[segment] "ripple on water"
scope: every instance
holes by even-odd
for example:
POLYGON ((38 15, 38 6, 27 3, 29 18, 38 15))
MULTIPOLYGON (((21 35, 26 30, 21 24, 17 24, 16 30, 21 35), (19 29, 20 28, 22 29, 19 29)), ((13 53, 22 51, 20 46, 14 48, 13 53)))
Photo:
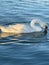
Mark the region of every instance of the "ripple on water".
MULTIPOLYGON (((48 29, 48 33, 46 37, 44 38, 35 38, 37 39, 33 38, 35 39, 29 38, 31 39, 27 39, 24 37, 25 38, 21 38, 17 36, 8 36, 6 37, 2 36, 5 38, 1 38, 1 34, 0 37, 0 65, 49 65, 49 31, 48 29)), ((14 23, 14 25, 17 21, 17 23, 20 22, 22 23, 23 22, 29 23, 27 22, 30 21, 33 19, 40 19, 47 23, 49 28, 49 1, 47 0, 0 0, 0 25, 9 25, 14 23)))

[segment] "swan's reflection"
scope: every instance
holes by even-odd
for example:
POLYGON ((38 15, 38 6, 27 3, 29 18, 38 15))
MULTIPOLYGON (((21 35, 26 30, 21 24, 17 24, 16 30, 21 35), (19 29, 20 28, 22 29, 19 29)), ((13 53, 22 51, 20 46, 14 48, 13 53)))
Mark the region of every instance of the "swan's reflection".
POLYGON ((1 38, 0 42, 4 44, 7 43, 19 42, 20 43, 31 43, 44 42, 46 40, 46 36, 44 34, 40 33, 36 34, 38 33, 31 33, 19 34, 7 33, 1 33, 0 36, 0 40, 1 38))
POLYGON ((0 33, 0 38, 4 38, 10 36, 17 36, 18 37, 22 35, 18 33, 17 34, 13 33, 15 34, 11 33, 0 33))
POLYGON ((32 33, 16 33, 18 34, 14 33, 0 33, 0 38, 4 38, 10 36, 19 37, 24 38, 27 39, 25 38, 30 38, 31 37, 32 38, 43 37, 47 34, 44 34, 44 32, 34 32, 32 33))

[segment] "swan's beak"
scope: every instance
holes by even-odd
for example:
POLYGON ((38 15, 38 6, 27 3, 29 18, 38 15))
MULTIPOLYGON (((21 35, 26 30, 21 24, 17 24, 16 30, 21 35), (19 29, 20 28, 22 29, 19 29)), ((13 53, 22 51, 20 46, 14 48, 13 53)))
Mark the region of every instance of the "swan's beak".
POLYGON ((45 28, 44 32, 47 33, 48 29, 48 26, 45 26, 45 28))
POLYGON ((45 30, 48 30, 48 26, 45 26, 45 30))

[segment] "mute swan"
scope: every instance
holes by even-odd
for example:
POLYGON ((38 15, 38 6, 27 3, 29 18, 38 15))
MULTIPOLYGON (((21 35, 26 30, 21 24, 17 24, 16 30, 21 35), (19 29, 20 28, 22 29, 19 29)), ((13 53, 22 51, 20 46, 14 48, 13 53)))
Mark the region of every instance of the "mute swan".
POLYGON ((42 32, 47 33, 47 28, 48 28, 46 23, 42 22, 39 20, 32 20, 30 24, 29 25, 21 24, 9 25, 8 27, 0 26, 0 32, 13 33, 30 33, 44 31, 42 32))

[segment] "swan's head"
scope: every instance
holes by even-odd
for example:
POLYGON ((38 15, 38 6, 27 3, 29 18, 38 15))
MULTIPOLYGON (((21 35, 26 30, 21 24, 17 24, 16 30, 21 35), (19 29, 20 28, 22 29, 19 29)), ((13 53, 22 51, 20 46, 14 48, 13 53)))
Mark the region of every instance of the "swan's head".
POLYGON ((47 31, 48 27, 48 25, 44 22, 41 21, 37 19, 33 20, 32 20, 30 24, 32 28, 33 28, 37 31, 43 31, 41 30, 47 31))
POLYGON ((49 26, 45 26, 45 27, 44 31, 46 35, 48 28, 48 27, 49 26))

